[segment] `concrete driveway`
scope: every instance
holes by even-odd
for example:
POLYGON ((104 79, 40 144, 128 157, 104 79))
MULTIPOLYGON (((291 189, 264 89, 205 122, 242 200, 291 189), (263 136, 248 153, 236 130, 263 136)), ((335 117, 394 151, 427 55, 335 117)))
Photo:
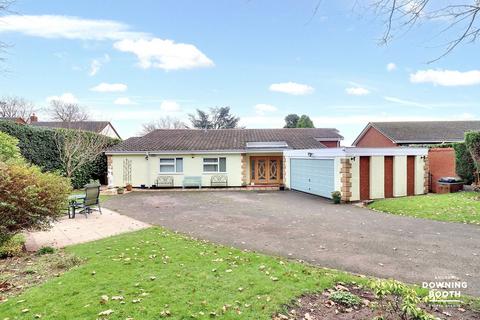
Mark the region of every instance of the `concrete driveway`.
POLYGON ((387 278, 391 277, 407 282, 420 284, 424 281, 434 281, 439 277, 455 277, 468 282, 468 293, 480 296, 480 230, 478 226, 439 222, 379 213, 349 205, 335 205, 319 197, 296 192, 246 192, 242 191, 190 192, 135 192, 105 203, 106 207, 147 223, 161 225, 174 230, 219 243, 302 260, 318 265, 362 274, 387 278))

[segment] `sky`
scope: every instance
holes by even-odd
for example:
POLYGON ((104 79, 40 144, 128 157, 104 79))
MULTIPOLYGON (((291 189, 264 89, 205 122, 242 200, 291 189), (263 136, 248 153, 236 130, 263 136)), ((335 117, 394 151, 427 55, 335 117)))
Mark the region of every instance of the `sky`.
POLYGON ((387 46, 378 44, 385 28, 383 20, 365 7, 352 5, 355 1, 323 1, 314 15, 317 0, 294 1, 246 0, 167 1, 141 0, 64 1, 60 0, 17 0, 9 12, 0 17, 0 41, 8 44, 1 67, 7 71, 0 73, 0 96, 10 95, 21 96, 33 102, 39 109, 39 120, 47 120, 49 114, 44 111, 53 98, 78 103, 86 108, 94 120, 110 120, 123 138, 139 135, 142 124, 165 116, 175 117, 188 123, 188 114, 198 109, 206 109, 217 106, 230 106, 233 113, 241 118, 241 125, 250 128, 278 128, 284 126, 284 118, 288 113, 306 114, 311 117, 316 127, 336 127, 345 138, 343 145, 349 145, 369 121, 432 120, 471 120, 480 118, 480 69, 478 57, 479 44, 465 44, 449 55, 433 63, 427 63, 442 54, 450 35, 440 32, 448 23, 442 20, 425 22, 406 33, 398 33, 387 46))

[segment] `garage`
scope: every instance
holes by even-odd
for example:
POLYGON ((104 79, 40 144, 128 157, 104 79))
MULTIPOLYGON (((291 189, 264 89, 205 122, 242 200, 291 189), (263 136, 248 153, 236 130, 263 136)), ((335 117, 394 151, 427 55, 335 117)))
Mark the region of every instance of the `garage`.
POLYGON ((331 198, 331 193, 335 190, 334 183, 334 159, 291 159, 291 169, 290 173, 291 179, 291 189, 318 195, 324 197, 331 198))
POLYGON ((285 164, 285 188, 296 190, 324 197, 331 198, 331 192, 339 191, 344 202, 359 201, 424 194, 428 192, 428 150, 423 148, 369 148, 345 147, 341 148, 309 149, 303 150, 289 150, 284 152, 285 164))

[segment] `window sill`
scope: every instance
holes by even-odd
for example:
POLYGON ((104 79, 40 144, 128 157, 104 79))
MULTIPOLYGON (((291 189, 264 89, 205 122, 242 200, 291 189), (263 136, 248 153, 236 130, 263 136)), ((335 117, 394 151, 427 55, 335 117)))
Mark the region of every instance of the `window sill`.
POLYGON ((157 174, 160 175, 182 175, 185 173, 181 172, 173 172, 169 173, 165 172, 161 172, 157 174))
POLYGON ((229 174, 226 172, 203 172, 204 175, 217 174, 229 174))

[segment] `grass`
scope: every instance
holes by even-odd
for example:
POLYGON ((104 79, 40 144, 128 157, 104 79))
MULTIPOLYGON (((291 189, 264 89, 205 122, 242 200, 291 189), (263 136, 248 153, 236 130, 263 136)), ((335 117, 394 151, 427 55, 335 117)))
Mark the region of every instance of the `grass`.
MULTIPOLYGON (((101 204, 106 201, 110 199, 116 195, 104 195, 100 194, 99 197, 100 204, 101 204)), ((75 190, 70 194, 73 195, 80 195, 85 194, 85 191, 83 190, 75 190)))
POLYGON ((443 221, 467 223, 480 225, 480 200, 477 200, 479 193, 471 192, 458 192, 460 193, 442 194, 431 194, 420 196, 397 198, 377 200, 370 204, 369 208, 375 210, 399 215, 443 221))
MULTIPOLYGON (((79 258, 71 254, 61 251, 57 251, 51 254, 40 255, 35 253, 22 254, 22 255, 7 259, 0 259, 0 302, 7 297, 17 295, 30 287, 38 285, 79 264, 82 262, 79 258)), ((0 320, 4 318, 0 316, 0 320)))
POLYGON ((97 318, 114 319, 158 319, 165 317, 172 319, 210 319, 216 316, 226 319, 270 319, 272 314, 279 311, 295 297, 307 292, 317 292, 333 286, 337 282, 366 282, 367 279, 334 270, 324 269, 261 254, 220 246, 190 238, 155 227, 149 229, 70 247, 65 250, 83 259, 84 263, 51 280, 1 304, 0 311, 2 318, 19 319, 31 319, 39 315, 43 319, 93 319, 97 318), (110 315, 98 315, 103 312, 110 315))

